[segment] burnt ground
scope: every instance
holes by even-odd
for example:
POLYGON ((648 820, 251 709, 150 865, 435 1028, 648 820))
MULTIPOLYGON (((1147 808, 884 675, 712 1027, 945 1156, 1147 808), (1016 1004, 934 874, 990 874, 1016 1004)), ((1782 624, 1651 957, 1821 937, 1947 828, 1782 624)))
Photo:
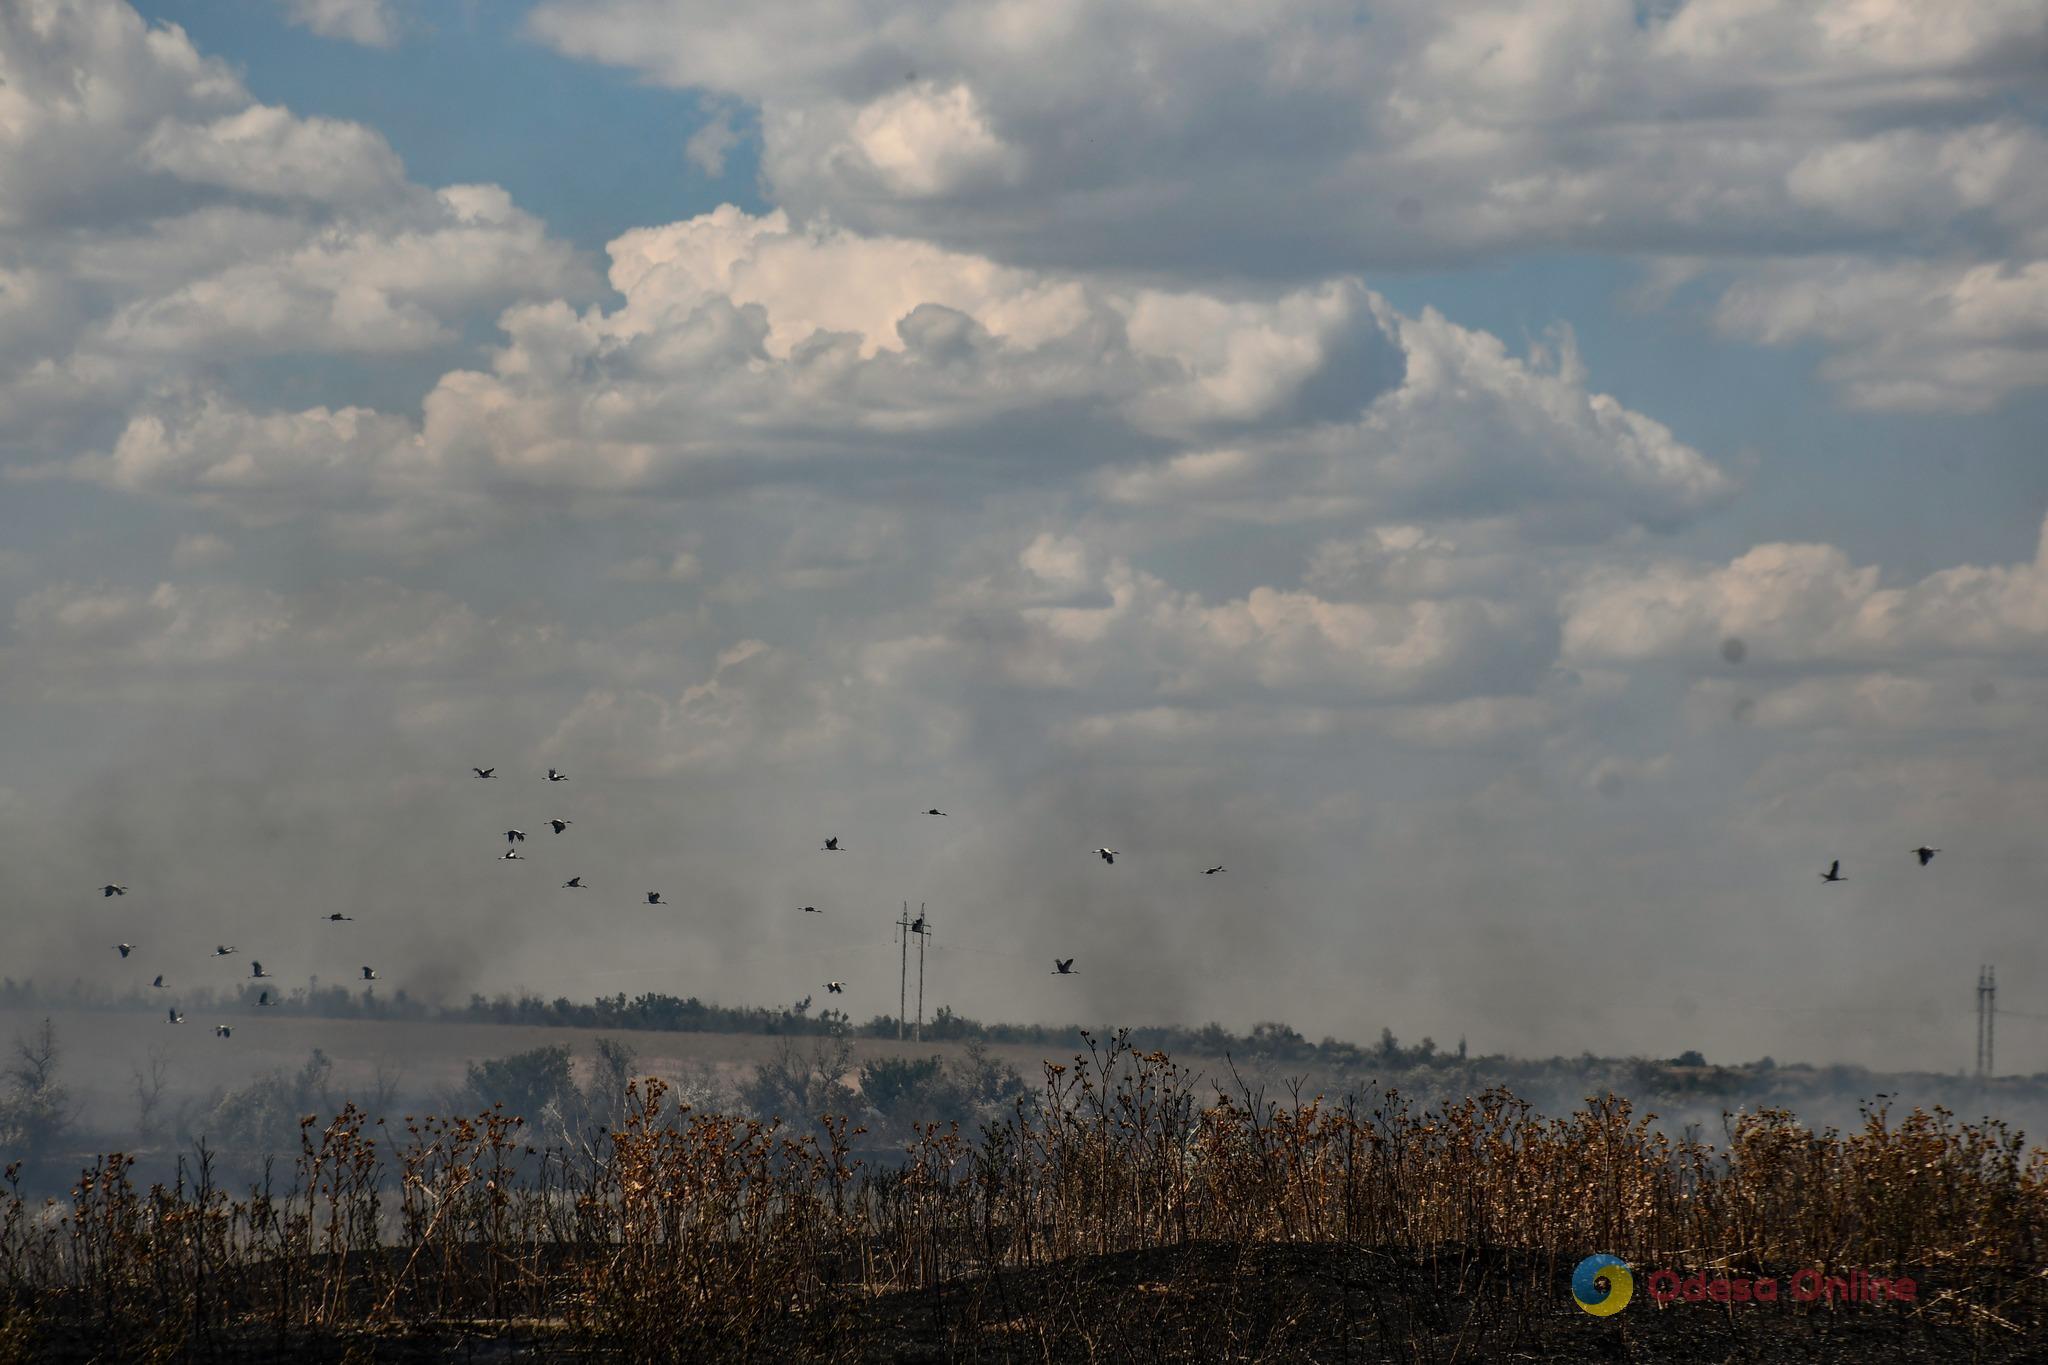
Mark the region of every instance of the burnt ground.
MULTIPOLYGON (((1940 1278, 1923 1279, 1920 1313, 1910 1307, 1676 1304, 1659 1309, 1640 1285, 1628 1309, 1607 1319, 1580 1311, 1569 1294, 1570 1265, 1548 1267, 1517 1256, 1446 1252, 1430 1258, 1385 1255, 1357 1247, 1269 1244, 1213 1244, 1112 1255, 877 1300, 866 1313, 862 1359, 875 1361, 1186 1360, 1417 1362, 1732 1362, 2048 1361, 2048 1328, 1998 1325, 1968 1311, 1929 1307, 1940 1278)), ((2030 1292, 2039 1311, 2039 1277, 2030 1292)))
POLYGON ((578 1360, 825 1360, 851 1362, 1193 1361, 1376 1362, 1449 1365, 1453 1362, 1618 1362, 1785 1365, 1795 1362, 2048 1362, 2048 1271, 2014 1272, 1968 1296, 1996 1316, 1943 1296, 1940 1272, 1927 1272, 1918 1305, 1654 1305, 1639 1282, 1635 1300, 1620 1315, 1600 1320, 1578 1309, 1569 1295, 1570 1265, 1550 1266, 1519 1255, 1449 1249, 1428 1258, 1327 1245, 1213 1243, 1092 1257, 859 1300, 849 1297, 802 1316, 758 1317, 746 1340, 710 1338, 676 1323, 634 1343, 596 1341, 556 1323, 441 1323, 380 1331, 278 1334, 264 1329, 217 1328, 198 1340, 164 1341, 143 1324, 38 1326, 0 1312, 0 1363, 114 1361, 470 1362, 578 1360))

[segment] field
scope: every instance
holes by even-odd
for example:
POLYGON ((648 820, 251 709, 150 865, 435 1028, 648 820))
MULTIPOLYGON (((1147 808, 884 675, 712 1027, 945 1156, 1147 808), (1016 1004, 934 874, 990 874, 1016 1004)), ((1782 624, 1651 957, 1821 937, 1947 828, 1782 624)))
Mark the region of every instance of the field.
MULTIPOLYGON (((1780 1110, 1743 1115, 1720 1144, 1668 1136, 1612 1095, 1548 1118, 1500 1089, 1434 1108, 1387 1095, 1365 1105, 1227 1093, 1166 1057, 1107 1038, 985 1114, 980 1124, 911 1123, 888 1161, 857 1155, 862 1135, 841 1110, 787 1121, 678 1108, 660 1080, 591 1091, 605 1122, 549 1144, 545 1124, 500 1106, 468 1117, 375 1119, 353 1106, 296 1124, 296 1145, 255 1181, 227 1179, 213 1157, 192 1152, 152 1188, 124 1156, 97 1159, 65 1200, 0 1197, 0 1359, 312 1359, 1327 1360, 2023 1360, 2048 1326, 2048 1158, 1999 1126, 1879 1107, 1849 1133, 1813 1132, 1780 1110), (1706 1279, 1792 1279, 1800 1273, 1913 1281, 1910 1299, 1732 1305, 1706 1297, 1706 1279), (1611 1318, 1585 1314, 1572 1300, 1572 1269, 1596 1251, 1635 1267, 1635 1301, 1611 1318), (1702 1302, 1657 1293, 1658 1271, 1700 1278, 1702 1302)), ((454 1035, 411 1062, 436 1077, 464 1051, 454 1035)), ((703 1048, 682 1036, 645 1048, 699 1066, 703 1048)), ((280 1067, 323 1034, 270 1040, 280 1067)), ((175 1058, 204 1078, 203 1048, 184 1040, 175 1058)), ((376 1055, 371 1035, 326 1032, 376 1055)), ((493 1032, 490 1052, 528 1041, 493 1032)))
MULTIPOLYGON (((0 1041, 28 1037, 49 1017, 68 1060, 63 1081, 86 1120, 85 1131, 115 1137, 133 1129, 133 1073, 157 1053, 167 1060, 167 1101, 174 1103, 245 1085, 258 1074, 298 1068, 316 1047, 333 1059, 333 1089, 344 1094, 362 1094, 382 1071, 396 1082, 402 1099, 430 1104, 460 1087, 470 1062, 566 1043, 581 1057, 588 1057, 597 1038, 616 1031, 534 1026, 316 1018, 279 1011, 252 1018, 247 1011, 218 1015, 237 1030, 225 1041, 211 1032, 216 1016, 195 1014, 182 1026, 171 1026, 162 1015, 124 1011, 0 1009, 0 1041)), ((762 1034, 637 1031, 625 1036, 635 1050, 638 1073, 674 1080, 708 1071, 728 1084, 778 1051, 780 1039, 762 1034)), ((858 1040, 851 1043, 856 1060, 958 1053, 958 1043, 858 1040)), ((1035 1075, 1048 1048, 996 1044, 988 1050, 1026 1075, 1035 1075)))

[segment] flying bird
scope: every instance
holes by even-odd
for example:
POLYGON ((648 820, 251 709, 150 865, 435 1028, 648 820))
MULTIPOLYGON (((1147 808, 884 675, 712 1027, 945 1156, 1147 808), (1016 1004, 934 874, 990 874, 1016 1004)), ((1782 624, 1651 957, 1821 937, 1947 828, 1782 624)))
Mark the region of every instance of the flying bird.
POLYGON ((117 950, 121 958, 125 960, 129 957, 134 946, 126 942, 123 942, 116 945, 117 950))
POLYGON ((553 768, 548 768, 547 780, 551 782, 560 782, 568 780, 567 775, 553 768))
POLYGON ((518 841, 523 841, 527 838, 525 832, 517 829, 508 829, 505 834, 508 844, 518 841))
POLYGON ((164 984, 164 977, 160 974, 153 979, 152 988, 162 988, 164 984))
POLYGON ((376 972, 372 967, 366 965, 361 967, 362 979, 366 981, 373 981, 378 979, 376 972))
POLYGON ((168 1022, 175 1025, 184 1022, 184 1017, 175 1007, 171 1007, 168 1012, 168 1022))
POLYGON ((817 907, 808 905, 801 908, 802 912, 811 914, 822 913, 817 907))
POLYGON ((323 917, 329 922, 353 922, 353 917, 348 916, 339 912, 335 912, 323 917))
POLYGON ((1113 865, 1118 851, 1103 847, 1098 849, 1098 854, 1106 864, 1113 865))
POLYGON ((1073 958, 1068 959, 1055 959, 1055 970, 1052 974, 1073 974, 1073 958))
POLYGON ((1213 875, 1223 872, 1227 870, 1224 866, 1218 865, 1207 869, 1204 875, 1213 875))
POLYGON ((1825 882, 1837 882, 1847 880, 1840 873, 1841 864, 1839 859, 1832 862, 1829 870, 1818 875, 1825 882))
POLYGON ((844 986, 843 982, 834 980, 824 984, 829 994, 839 994, 843 993, 844 986))
POLYGON ((224 957, 233 954, 239 950, 233 945, 218 945, 214 951, 214 955, 218 957, 224 957))
POLYGON ((554 833, 559 834, 565 831, 568 826, 574 822, 561 819, 552 819, 547 822, 551 827, 554 833))
POLYGON ((921 913, 919 917, 910 924, 909 929, 912 933, 922 934, 926 932, 925 925, 925 915, 921 913))
POLYGON ((257 1003, 259 1007, 273 1007, 278 1003, 271 998, 269 991, 264 991, 259 994, 259 998, 257 1003))
POLYGON ((650 905, 661 905, 665 904, 659 892, 655 891, 650 891, 646 893, 646 903, 650 905))
POLYGON ((101 889, 104 898, 127 894, 128 888, 122 885, 114 884, 106 884, 101 889))
POLYGON ((938 816, 943 817, 949 814, 936 808, 932 808, 923 813, 929 816, 938 816))
POLYGON ((490 779, 494 778, 495 772, 495 767, 490 768, 474 767, 473 770, 477 779, 490 779))
POLYGON ((1920 865, 1924 867, 1930 864, 1934 856, 1942 850, 1923 846, 1913 850, 1919 860, 1920 865))
POLYGON ((508 848, 502 856, 502 860, 523 860, 523 856, 518 852, 516 848, 508 848))
POLYGON ((230 1026, 223 1024, 217 1024, 214 1031, 216 1036, 223 1039, 229 1038, 231 1034, 230 1026))
POLYGON ((252 979, 267 979, 271 975, 265 970, 260 962, 252 959, 251 965, 252 969, 252 979))
POLYGON ((839 838, 836 836, 826 838, 822 847, 822 851, 841 851, 839 838))
POLYGON ((581 875, 570 879, 563 884, 564 889, 584 889, 584 885, 581 875))

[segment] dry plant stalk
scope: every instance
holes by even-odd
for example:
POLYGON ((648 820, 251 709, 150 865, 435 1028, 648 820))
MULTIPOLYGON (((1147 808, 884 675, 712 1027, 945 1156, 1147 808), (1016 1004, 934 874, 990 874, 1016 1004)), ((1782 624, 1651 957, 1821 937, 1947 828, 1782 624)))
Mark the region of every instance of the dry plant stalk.
POLYGON ((185 1349, 223 1333, 398 1330, 459 1321, 543 1323, 632 1359, 776 1353, 797 1342, 821 1357, 852 1352, 862 1304, 885 1292, 921 1292, 1086 1257, 1215 1243, 1328 1245, 1431 1258, 1482 1248, 1519 1252, 1520 1282, 1485 1285, 1502 1299, 1534 1304, 1586 1253, 1606 1250, 1635 1263, 1779 1274, 1798 1266, 1912 1268, 1938 1276, 1944 1304, 2039 1330, 2048 1293, 2029 1271, 2048 1257, 2048 1157, 1996 1122, 1963 1123, 1947 1112, 1870 1110, 1859 1130, 1812 1132, 1778 1109, 1730 1117, 1723 1144, 1669 1138, 1617 1096, 1595 1097, 1569 1116, 1545 1118, 1503 1089, 1428 1111, 1391 1092, 1370 1108, 1294 1094, 1284 1103, 1203 1086, 1161 1053, 1137 1054, 1120 1035, 1046 1071, 1042 1088, 971 1140, 952 1125, 919 1126, 896 1169, 868 1170, 848 1155, 859 1130, 833 1115, 808 1128, 670 1106, 661 1081, 634 1083, 619 1127, 579 1153, 528 1146, 524 1118, 499 1108, 475 1116, 406 1118, 401 1134, 350 1105, 323 1127, 309 1116, 282 1190, 270 1172, 244 1196, 220 1188, 203 1148, 165 1185, 135 1188, 130 1157, 112 1153, 82 1172, 68 1202, 29 1203, 9 1176, 0 1219, 0 1337, 87 1329, 140 1355, 185 1349))

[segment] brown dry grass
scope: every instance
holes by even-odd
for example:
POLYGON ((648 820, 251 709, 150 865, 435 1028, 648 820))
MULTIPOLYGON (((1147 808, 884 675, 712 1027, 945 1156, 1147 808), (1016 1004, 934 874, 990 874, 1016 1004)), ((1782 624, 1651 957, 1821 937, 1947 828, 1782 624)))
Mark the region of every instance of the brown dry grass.
MULTIPOLYGON (((109 1154, 83 1173, 69 1200, 40 1205, 0 1194, 0 1360, 52 1354, 58 1341, 114 1342, 113 1357, 197 1358, 235 1341, 365 1340, 463 1323, 527 1324, 555 1344, 622 1358, 870 1358, 899 1351, 881 1339, 884 1303, 945 1304, 972 1287, 968 1325, 998 1358, 1062 1357, 1104 1308, 1062 1268, 1196 1248, 1321 1247, 1410 1267, 1458 1262, 1457 1285, 1498 1317, 1556 1311, 1570 1267, 1597 1250, 1643 1265, 1780 1273, 1803 1266, 1916 1272, 1928 1288, 1920 1311, 1979 1331, 2037 1333, 2048 1321, 2039 1269, 2048 1250, 2048 1157, 1996 1123, 1963 1124, 1946 1112, 1872 1113, 1855 1132, 1811 1132, 1780 1110, 1736 1117, 1720 1144, 1669 1138, 1612 1095, 1549 1119, 1502 1090, 1421 1112, 1395 1094, 1370 1110, 1297 1094, 1280 1103, 1200 1086, 1163 1054, 1135 1055, 1119 1038, 1046 1070, 1042 1091, 972 1139, 950 1127, 920 1128, 899 1169, 867 1170, 849 1154, 857 1130, 830 1116, 807 1128, 672 1108, 658 1080, 636 1086, 617 1130, 582 1153, 533 1150, 514 1114, 410 1120, 397 1132, 348 1107, 324 1126, 308 1117, 290 1169, 246 1192, 220 1189, 202 1151, 170 1186, 134 1187, 128 1157, 109 1154)), ((1167 1260, 1123 1297, 1174 1299, 1179 1261, 1167 1260)), ((1394 1354, 1426 1357, 1418 1335, 1394 1354)), ((975 1355, 962 1337, 940 1354, 975 1355)))

